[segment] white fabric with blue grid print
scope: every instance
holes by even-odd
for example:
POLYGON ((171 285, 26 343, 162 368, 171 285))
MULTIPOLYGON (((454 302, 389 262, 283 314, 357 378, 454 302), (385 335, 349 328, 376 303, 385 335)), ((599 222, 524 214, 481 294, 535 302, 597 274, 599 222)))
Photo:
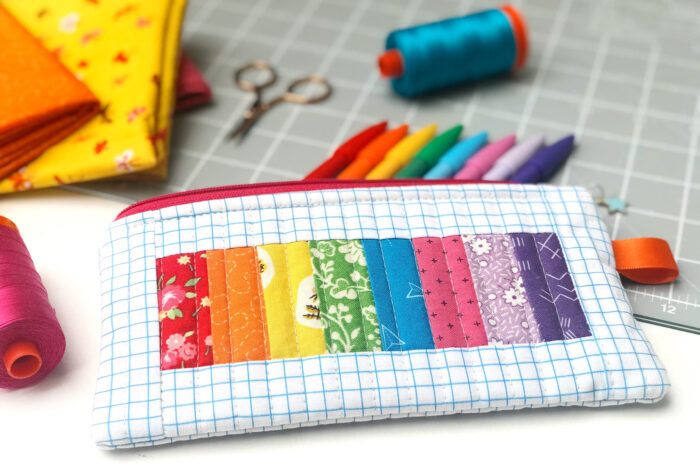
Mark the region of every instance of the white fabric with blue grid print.
POLYGON ((631 308, 614 266, 611 243, 590 194, 583 189, 542 186, 467 184, 343 189, 271 194, 191 203, 128 216, 113 223, 101 252, 103 335, 95 403, 93 432, 99 445, 107 447, 135 447, 203 437, 331 423, 561 405, 600 405, 658 401, 669 387, 666 373, 632 316, 631 308), (555 342, 399 352, 352 353, 161 371, 155 258, 204 250, 321 239, 400 238, 517 232, 554 232, 559 236, 578 294, 592 332, 592 337, 555 342))

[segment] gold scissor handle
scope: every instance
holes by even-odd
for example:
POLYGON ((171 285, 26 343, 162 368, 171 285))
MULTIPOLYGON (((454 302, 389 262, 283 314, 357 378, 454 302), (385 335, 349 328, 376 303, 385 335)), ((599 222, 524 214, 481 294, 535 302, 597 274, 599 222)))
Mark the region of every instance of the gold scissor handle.
POLYGON ((321 102, 327 99, 332 93, 332 87, 324 78, 318 75, 311 75, 304 78, 298 79, 291 83, 286 92, 283 96, 283 100, 290 102, 302 104, 311 104, 321 102), (295 91, 296 88, 307 83, 311 83, 319 85, 320 90, 309 96, 300 93, 295 91))
POLYGON ((234 80, 239 88, 245 91, 253 92, 257 92, 262 89, 270 86, 276 82, 277 78, 277 72, 268 63, 262 60, 256 60, 236 70, 234 76, 234 80), (264 70, 269 74, 262 82, 258 83, 244 79, 244 75, 251 70, 264 70))

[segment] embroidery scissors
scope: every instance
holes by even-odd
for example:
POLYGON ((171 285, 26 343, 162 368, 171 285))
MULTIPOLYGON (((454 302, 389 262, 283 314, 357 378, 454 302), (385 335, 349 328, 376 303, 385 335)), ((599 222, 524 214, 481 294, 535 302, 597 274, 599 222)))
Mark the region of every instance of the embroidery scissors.
POLYGON ((241 141, 256 121, 267 111, 281 102, 287 102, 301 104, 312 104, 321 102, 327 99, 332 93, 332 87, 323 77, 314 74, 293 81, 282 95, 266 102, 262 102, 262 91, 277 82, 277 74, 274 68, 266 62, 261 60, 256 60, 236 70, 234 80, 237 86, 242 90, 255 93, 255 99, 252 104, 243 114, 243 118, 237 126, 229 133, 228 138, 232 139, 240 136, 241 141), (244 78, 252 70, 262 70, 268 75, 259 82, 249 81, 244 78), (317 89, 310 95, 303 94, 300 90, 306 84, 313 84, 317 89))

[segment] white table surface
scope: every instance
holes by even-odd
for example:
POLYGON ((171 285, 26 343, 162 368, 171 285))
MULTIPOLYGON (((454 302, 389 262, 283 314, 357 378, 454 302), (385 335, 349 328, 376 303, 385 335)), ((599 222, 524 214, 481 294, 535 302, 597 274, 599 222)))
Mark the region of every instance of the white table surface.
POLYGON ((668 370, 672 386, 664 401, 654 405, 631 405, 602 409, 580 408, 543 409, 332 426, 204 440, 154 448, 114 452, 101 450, 94 445, 90 433, 92 400, 98 363, 100 316, 98 272, 98 245, 109 223, 125 205, 115 202, 54 189, 0 197, 0 214, 11 218, 18 226, 47 289, 67 339, 67 351, 61 364, 48 378, 35 387, 14 391, 0 390, 0 465, 51 465, 88 460, 105 465, 150 459, 150 465, 206 464, 217 460, 231 466, 247 461, 260 465, 334 465, 367 463, 367 465, 446 463, 468 465, 478 462, 500 465, 601 464, 624 462, 627 466, 640 459, 643 465, 697 465, 700 412, 700 336, 646 324, 641 326, 668 370))

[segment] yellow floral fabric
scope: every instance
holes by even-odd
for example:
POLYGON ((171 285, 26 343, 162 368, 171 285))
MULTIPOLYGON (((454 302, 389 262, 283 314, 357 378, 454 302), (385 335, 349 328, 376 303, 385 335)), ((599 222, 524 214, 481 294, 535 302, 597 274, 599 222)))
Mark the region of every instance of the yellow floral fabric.
POLYGON ((63 0, 59 1, 37 0, 0 0, 3 6, 12 14, 97 96, 101 104, 101 113, 69 137, 50 148, 38 158, 0 182, 0 193, 99 179, 134 172, 143 172, 159 177, 166 176, 170 120, 174 108, 179 48, 179 38, 186 0, 63 0))

